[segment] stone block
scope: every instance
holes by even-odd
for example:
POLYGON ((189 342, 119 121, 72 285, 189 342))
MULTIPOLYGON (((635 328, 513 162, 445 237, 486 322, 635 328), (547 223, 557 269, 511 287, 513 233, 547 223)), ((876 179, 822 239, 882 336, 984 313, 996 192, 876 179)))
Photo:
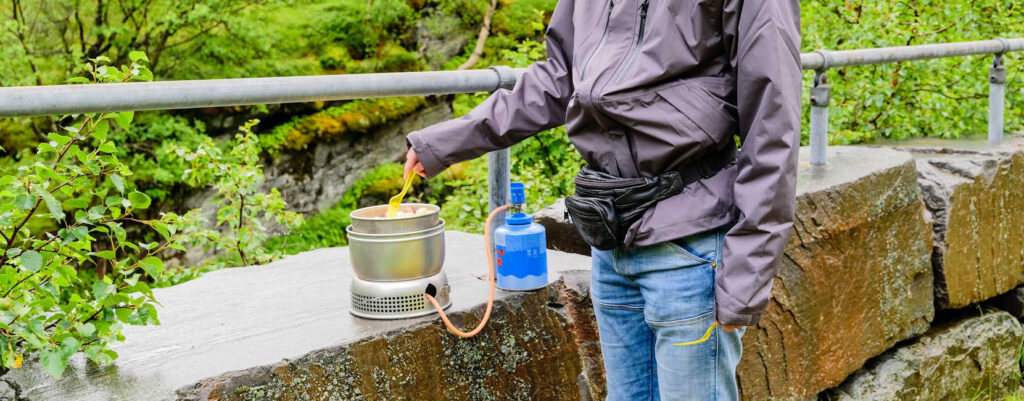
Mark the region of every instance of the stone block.
POLYGON ((591 247, 581 237, 573 225, 566 216, 566 210, 564 202, 564 198, 559 198, 556 202, 539 211, 533 215, 535 221, 545 227, 547 236, 547 244, 548 248, 566 252, 580 254, 589 256, 591 253, 591 247))
POLYGON ((760 323, 748 329, 743 339, 744 354, 737 371, 744 400, 807 400, 824 390, 840 383, 866 361, 897 343, 925 332, 934 315, 930 258, 931 246, 931 226, 926 222, 912 157, 905 152, 861 147, 829 147, 827 168, 808 166, 808 148, 801 149, 794 228, 772 288, 772 298, 760 323))
POLYGON ((946 321, 939 322, 924 335, 889 351, 868 363, 865 368, 853 374, 839 386, 824 393, 822 398, 834 401, 967 400, 999 400, 1017 389, 1020 372, 1018 364, 1023 334, 1019 323, 1006 312, 987 310, 980 315, 974 310, 967 314, 960 313, 946 321))
POLYGON ((563 272, 563 284, 559 289, 559 302, 564 308, 566 316, 569 321, 569 327, 573 334, 582 363, 582 371, 579 378, 579 383, 583 401, 604 400, 607 395, 604 366, 600 346, 600 340, 590 292, 590 282, 591 272, 586 270, 563 272))
MULTIPOLYGON (((579 383, 582 365, 567 310, 559 300, 562 271, 589 269, 589 257, 549 250, 549 276, 552 281, 547 289, 533 292, 497 291, 495 308, 487 328, 478 336, 464 341, 447 332, 436 315, 404 320, 365 320, 350 315, 350 281, 353 275, 347 248, 326 248, 291 256, 267 265, 220 270, 181 285, 153 290, 160 303, 160 326, 126 326, 126 341, 112 346, 121 357, 105 367, 87 363, 82 355, 74 356, 61 381, 52 380, 37 361, 27 359, 24 367, 10 371, 0 380, 0 400, 7 382, 21 395, 18 401, 260 400, 269 399, 326 400, 483 399, 544 399, 577 400, 582 398, 579 383)), ((482 235, 447 231, 445 268, 452 288, 452 306, 447 310, 454 324, 463 328, 476 326, 489 293, 482 235)))
POLYGON ((1008 147, 983 150, 969 150, 944 147, 909 147, 916 160, 919 180, 927 207, 933 221, 934 243, 932 258, 935 275, 935 294, 936 306, 941 309, 955 309, 982 301, 1008 291, 1024 282, 1024 177, 1024 149, 1008 147))

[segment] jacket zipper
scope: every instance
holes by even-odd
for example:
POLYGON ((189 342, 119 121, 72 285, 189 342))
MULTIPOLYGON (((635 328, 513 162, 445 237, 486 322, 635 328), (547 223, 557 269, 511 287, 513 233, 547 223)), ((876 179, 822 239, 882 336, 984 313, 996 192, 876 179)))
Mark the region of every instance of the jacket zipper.
POLYGON ((587 69, 591 62, 599 51, 602 49, 606 42, 609 31, 610 25, 610 19, 614 5, 614 1, 610 0, 609 1, 608 9, 606 17, 606 21, 603 33, 598 45, 595 49, 590 55, 581 69, 580 78, 581 82, 583 80, 587 69))
POLYGON ((615 81, 617 84, 621 81, 637 57, 644 38, 645 26, 650 0, 644 0, 640 6, 640 17, 639 28, 636 46, 633 50, 627 63, 618 75, 615 81))

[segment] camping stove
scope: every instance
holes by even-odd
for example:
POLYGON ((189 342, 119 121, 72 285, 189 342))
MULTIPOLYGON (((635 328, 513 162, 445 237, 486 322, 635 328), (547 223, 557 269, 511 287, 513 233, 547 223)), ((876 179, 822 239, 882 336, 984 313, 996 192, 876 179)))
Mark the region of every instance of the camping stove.
POLYGON ((351 285, 351 314, 360 317, 374 319, 395 319, 415 317, 436 313, 434 306, 427 300, 424 294, 430 294, 444 309, 451 305, 448 278, 442 270, 445 248, 445 222, 438 217, 439 208, 433 205, 421 204, 403 204, 402 208, 409 211, 402 216, 389 218, 385 217, 386 205, 364 208, 351 212, 352 224, 346 230, 349 243, 349 254, 354 274, 351 285))
POLYGON ((397 281, 371 281, 353 277, 351 287, 351 313, 356 316, 371 319, 396 319, 417 317, 436 313, 435 308, 426 299, 423 293, 430 293, 445 310, 451 305, 450 289, 446 275, 443 271, 432 276, 416 279, 397 281))

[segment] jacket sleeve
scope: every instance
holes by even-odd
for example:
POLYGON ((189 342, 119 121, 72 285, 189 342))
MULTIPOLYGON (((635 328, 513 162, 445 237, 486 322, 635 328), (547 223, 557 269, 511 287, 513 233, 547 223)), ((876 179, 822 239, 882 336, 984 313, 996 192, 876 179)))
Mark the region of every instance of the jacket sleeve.
POLYGON ((429 178, 433 177, 454 163, 472 159, 491 151, 507 148, 543 130, 563 125, 568 103, 574 89, 571 74, 573 37, 572 14, 574 0, 560 0, 553 13, 546 34, 547 61, 532 64, 518 79, 513 89, 499 89, 470 112, 462 117, 439 123, 411 133, 407 137, 408 144, 415 150, 429 178))
POLYGON ((759 321, 769 299, 772 282, 791 230, 795 205, 797 157, 800 141, 801 68, 800 63, 800 21, 798 0, 727 0, 723 10, 723 30, 733 34, 724 36, 737 77, 737 101, 741 147, 737 163, 738 170, 734 188, 734 200, 739 213, 738 221, 726 234, 723 245, 722 265, 716 277, 715 294, 716 318, 721 324, 752 325, 759 321))

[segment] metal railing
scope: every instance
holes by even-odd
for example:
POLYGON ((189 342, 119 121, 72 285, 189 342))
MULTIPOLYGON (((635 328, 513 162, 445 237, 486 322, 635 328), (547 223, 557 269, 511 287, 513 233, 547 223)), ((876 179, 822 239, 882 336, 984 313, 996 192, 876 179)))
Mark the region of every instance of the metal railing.
MULTIPOLYGON (((232 79, 177 81, 113 84, 33 86, 0 88, 0 117, 49 115, 136 110, 155 110, 339 100, 364 98, 485 92, 512 87, 524 69, 495 66, 488 69, 475 70, 232 79)), ((802 69, 815 71, 810 90, 811 115, 810 132, 811 165, 825 166, 830 92, 827 76, 827 70, 843 67, 986 54, 994 55, 988 78, 990 85, 988 131, 989 144, 1001 144, 1004 127, 1004 99, 1006 74, 1002 55, 1008 52, 1024 50, 1024 38, 837 51, 820 50, 801 54, 802 69)), ((510 155, 507 149, 488 154, 490 209, 509 202, 510 155)))
POLYGON ((1004 127, 1004 101, 1006 74, 1002 55, 1008 52, 1024 50, 1024 38, 979 41, 838 51, 819 50, 801 54, 801 62, 803 70, 814 70, 815 74, 810 89, 811 118, 810 125, 810 136, 811 166, 824 166, 826 162, 825 150, 827 146, 828 106, 830 102, 830 89, 826 74, 829 69, 844 67, 975 55, 994 54, 993 63, 988 72, 988 78, 990 86, 989 97, 988 142, 992 145, 997 145, 1002 142, 1004 127))

